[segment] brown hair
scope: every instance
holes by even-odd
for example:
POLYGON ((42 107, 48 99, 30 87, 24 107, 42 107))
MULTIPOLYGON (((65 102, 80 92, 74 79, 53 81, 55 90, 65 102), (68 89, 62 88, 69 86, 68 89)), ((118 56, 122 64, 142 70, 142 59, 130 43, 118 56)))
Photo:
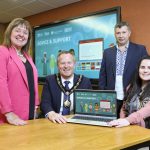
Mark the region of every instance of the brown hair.
POLYGON ((58 60, 61 55, 64 54, 71 54, 73 57, 75 62, 75 54, 74 49, 70 49, 69 51, 63 50, 59 50, 58 52, 57 59, 57 63, 58 65, 58 60))
POLYGON ((28 21, 21 18, 17 18, 13 20, 12 20, 8 26, 5 32, 4 37, 3 45, 7 46, 8 48, 11 47, 11 43, 12 45, 11 40, 11 38, 10 40, 12 30, 19 25, 25 25, 27 30, 29 31, 29 35, 28 40, 26 44, 26 46, 25 44, 22 48, 22 51, 28 51, 31 45, 32 39, 32 30, 29 22, 28 21))
POLYGON ((130 26, 127 22, 123 21, 124 22, 120 22, 115 25, 115 29, 118 28, 122 28, 120 27, 126 26, 130 32, 131 30, 130 26))

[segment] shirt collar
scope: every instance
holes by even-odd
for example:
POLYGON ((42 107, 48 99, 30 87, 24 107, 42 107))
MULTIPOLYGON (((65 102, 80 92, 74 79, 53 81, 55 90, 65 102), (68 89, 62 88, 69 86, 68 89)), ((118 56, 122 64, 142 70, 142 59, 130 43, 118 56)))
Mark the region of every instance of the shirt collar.
MULTIPOLYGON (((125 46, 126 50, 128 49, 129 45, 129 40, 125 46)), ((118 43, 116 46, 117 50, 119 50, 118 43)))
POLYGON ((74 74, 68 79, 64 79, 61 75, 61 80, 63 85, 64 85, 64 81, 70 81, 71 84, 73 84, 74 74))

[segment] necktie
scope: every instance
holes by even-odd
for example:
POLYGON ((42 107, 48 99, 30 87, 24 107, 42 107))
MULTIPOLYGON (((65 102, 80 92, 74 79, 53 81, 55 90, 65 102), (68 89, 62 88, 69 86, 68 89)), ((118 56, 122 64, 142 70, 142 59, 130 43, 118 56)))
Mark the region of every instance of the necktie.
MULTIPOLYGON (((70 113, 70 106, 68 107, 64 106, 64 104, 63 102, 63 110, 62 115, 69 115, 70 113)), ((68 100, 70 103, 70 95, 66 95, 64 92, 64 102, 66 101, 68 100)), ((68 86, 70 82, 71 81, 67 81, 63 82, 65 83, 65 90, 69 90, 69 86, 68 86)))

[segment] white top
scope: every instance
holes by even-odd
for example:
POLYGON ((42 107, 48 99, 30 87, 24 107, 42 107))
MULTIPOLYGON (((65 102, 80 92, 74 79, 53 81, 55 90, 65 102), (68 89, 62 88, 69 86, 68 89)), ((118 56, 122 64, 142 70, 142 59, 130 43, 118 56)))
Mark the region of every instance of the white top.
POLYGON ((117 93, 117 99, 122 100, 123 100, 124 96, 123 83, 123 76, 119 75, 117 75, 116 78, 115 86, 115 90, 117 93))

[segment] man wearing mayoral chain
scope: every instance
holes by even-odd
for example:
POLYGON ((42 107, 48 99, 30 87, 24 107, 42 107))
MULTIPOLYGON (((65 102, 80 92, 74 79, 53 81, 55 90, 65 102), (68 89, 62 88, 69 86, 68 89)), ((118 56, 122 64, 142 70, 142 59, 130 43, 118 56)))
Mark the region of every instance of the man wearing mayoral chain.
POLYGON ((89 79, 85 77, 82 75, 78 75, 74 73, 75 63, 76 62, 75 59, 74 53, 71 51, 62 51, 58 54, 57 59, 57 64, 59 72, 58 74, 50 75, 46 77, 46 81, 44 86, 43 88, 41 102, 41 110, 44 115, 51 121, 55 123, 66 123, 67 120, 66 119, 65 115, 69 115, 70 114, 73 112, 73 94, 75 89, 91 89, 92 87, 89 79))

